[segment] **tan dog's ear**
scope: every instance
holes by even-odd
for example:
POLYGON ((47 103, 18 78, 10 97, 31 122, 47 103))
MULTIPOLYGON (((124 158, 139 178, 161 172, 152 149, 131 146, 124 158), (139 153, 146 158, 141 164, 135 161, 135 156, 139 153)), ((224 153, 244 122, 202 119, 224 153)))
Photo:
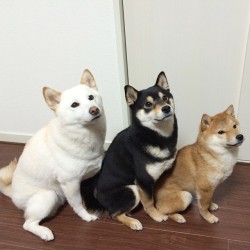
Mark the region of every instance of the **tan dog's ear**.
POLYGON ((161 87, 162 88, 166 90, 170 88, 169 87, 167 79, 165 74, 162 70, 162 72, 160 72, 157 78, 155 86, 161 87))
POLYGON ((125 95, 127 103, 129 106, 133 105, 136 101, 138 97, 138 91, 136 89, 129 85, 127 85, 123 88, 125 89, 125 95))
POLYGON ((60 103, 61 97, 61 93, 54 90, 50 88, 46 87, 44 87, 43 90, 43 95, 46 102, 50 108, 51 110, 56 111, 57 108, 59 103, 60 103))
POLYGON ((224 112, 227 114, 233 116, 231 117, 235 117, 235 114, 233 105, 230 105, 224 112))
POLYGON ((212 120, 210 116, 206 114, 203 114, 201 121, 201 127, 200 125, 201 131, 205 131, 211 124, 212 120))
POLYGON ((97 90, 97 86, 94 78, 91 72, 87 69, 85 69, 82 75, 80 83, 96 90, 97 90))

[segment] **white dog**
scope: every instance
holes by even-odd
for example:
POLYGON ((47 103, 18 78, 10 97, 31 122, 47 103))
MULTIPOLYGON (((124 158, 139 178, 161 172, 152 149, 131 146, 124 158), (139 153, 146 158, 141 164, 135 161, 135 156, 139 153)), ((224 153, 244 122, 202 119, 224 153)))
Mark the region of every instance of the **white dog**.
POLYGON ((17 164, 15 160, 10 163, 7 167, 0 169, 0 191, 4 194, 12 198, 12 200, 17 207, 25 211, 25 221, 23 228, 38 236, 45 241, 49 241, 54 239, 53 233, 49 228, 39 225, 40 221, 49 216, 53 215, 61 205, 65 202, 65 198, 76 213, 85 221, 92 221, 97 219, 96 215, 88 213, 82 200, 80 192, 80 182, 95 175, 100 169, 104 151, 103 147, 106 131, 106 122, 101 97, 97 90, 96 83, 92 74, 86 69, 82 76, 80 85, 61 93, 46 87, 43 90, 43 95, 49 107, 55 112, 55 116, 46 127, 43 128, 34 135, 27 144, 17 164))

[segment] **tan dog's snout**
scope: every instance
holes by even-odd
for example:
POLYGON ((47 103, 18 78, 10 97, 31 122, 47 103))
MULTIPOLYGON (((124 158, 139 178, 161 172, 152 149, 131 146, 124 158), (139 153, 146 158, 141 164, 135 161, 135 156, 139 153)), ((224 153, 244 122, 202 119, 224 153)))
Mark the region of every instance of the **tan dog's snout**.
POLYGON ((94 106, 89 109, 89 113, 94 116, 96 116, 100 114, 100 111, 98 107, 94 106))

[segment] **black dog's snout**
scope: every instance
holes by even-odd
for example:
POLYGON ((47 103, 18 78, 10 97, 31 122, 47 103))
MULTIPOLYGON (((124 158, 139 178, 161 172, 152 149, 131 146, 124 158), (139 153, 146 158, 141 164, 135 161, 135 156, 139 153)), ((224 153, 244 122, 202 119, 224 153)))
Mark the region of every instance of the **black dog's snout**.
POLYGON ((168 114, 171 110, 170 106, 166 106, 162 107, 162 112, 167 114, 167 112, 168 114))
POLYGON ((90 108, 89 111, 90 114, 95 116, 99 114, 100 112, 99 108, 98 108, 95 106, 94 106, 90 108))
POLYGON ((242 134, 238 134, 236 137, 237 140, 241 141, 245 138, 244 137, 242 134))

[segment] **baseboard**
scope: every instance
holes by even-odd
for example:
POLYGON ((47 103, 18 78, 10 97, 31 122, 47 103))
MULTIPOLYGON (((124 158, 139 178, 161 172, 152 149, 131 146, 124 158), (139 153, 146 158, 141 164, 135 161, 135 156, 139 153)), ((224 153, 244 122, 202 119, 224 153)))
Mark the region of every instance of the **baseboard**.
POLYGON ((20 134, 10 133, 0 132, 0 141, 4 142, 19 143, 27 143, 27 141, 33 136, 30 134, 20 134))
MULTIPOLYGON (((20 134, 8 133, 0 132, 0 141, 2 142, 19 143, 27 143, 27 141, 33 136, 30 134, 20 134)), ((104 148, 106 151, 111 143, 111 141, 105 141, 104 148)))

